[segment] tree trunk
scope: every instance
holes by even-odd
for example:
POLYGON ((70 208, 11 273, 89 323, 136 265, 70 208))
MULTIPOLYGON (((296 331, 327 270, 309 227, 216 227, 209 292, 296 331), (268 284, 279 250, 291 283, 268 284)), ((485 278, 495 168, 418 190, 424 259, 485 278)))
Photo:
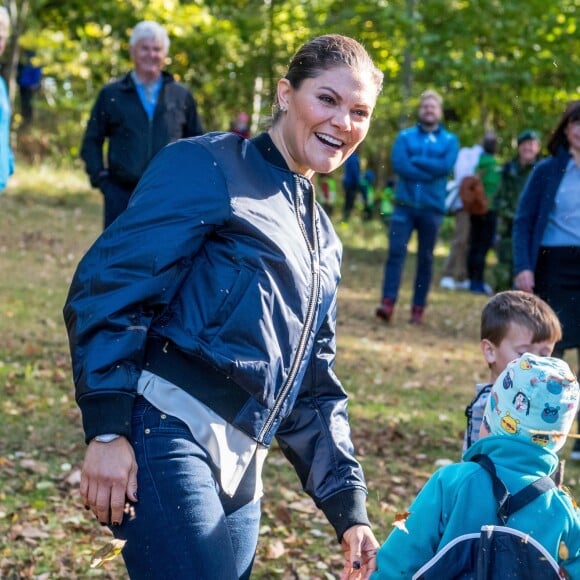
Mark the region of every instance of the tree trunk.
POLYGON ((7 5, 7 9, 9 13, 11 22, 11 33, 6 52, 5 65, 2 70, 2 75, 8 87, 8 91, 11 104, 13 105, 16 89, 16 79, 18 64, 20 57, 20 51, 19 40, 25 29, 26 19, 30 10, 30 0, 10 0, 7 5))

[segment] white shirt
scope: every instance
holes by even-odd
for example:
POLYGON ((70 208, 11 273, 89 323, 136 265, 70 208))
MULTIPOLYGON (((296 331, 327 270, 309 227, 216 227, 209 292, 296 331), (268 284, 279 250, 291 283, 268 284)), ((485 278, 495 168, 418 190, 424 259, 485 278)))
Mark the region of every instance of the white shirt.
POLYGON ((252 464, 256 470, 255 476, 256 486, 254 493, 254 502, 263 495, 261 473, 268 449, 241 431, 235 428, 207 406, 172 383, 144 369, 141 374, 137 388, 138 393, 145 397, 151 404, 164 413, 178 418, 188 426, 197 443, 205 449, 220 474, 220 486, 224 493, 233 498, 243 476, 252 464))

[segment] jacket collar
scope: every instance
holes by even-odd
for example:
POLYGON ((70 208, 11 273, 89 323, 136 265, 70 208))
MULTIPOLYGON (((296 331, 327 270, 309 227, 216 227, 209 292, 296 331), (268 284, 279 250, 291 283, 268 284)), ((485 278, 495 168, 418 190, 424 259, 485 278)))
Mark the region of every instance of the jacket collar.
MULTIPOLYGON (((136 90, 136 87, 132 77, 131 72, 127 72, 119 81, 122 89, 125 90, 136 90)), ((175 81, 172 75, 164 71, 163 70, 161 74, 162 86, 165 86, 167 84, 175 82, 175 81)))
POLYGON ((419 121, 416 125, 419 131, 425 134, 431 133, 436 134, 437 134, 441 133, 444 128, 443 124, 439 123, 436 129, 432 131, 427 131, 425 130, 420 122, 419 121))
POLYGON ((535 443, 529 442, 519 438, 512 438, 500 435, 489 435, 478 440, 463 454, 463 461, 469 461, 475 454, 482 453, 487 454, 496 465, 516 471, 523 471, 530 475, 542 476, 551 474, 556 470, 559 462, 557 454, 535 443))
POLYGON ((276 147, 270 136, 266 131, 256 137, 251 139, 251 141, 258 149, 266 161, 285 170, 290 170, 282 155, 276 147))

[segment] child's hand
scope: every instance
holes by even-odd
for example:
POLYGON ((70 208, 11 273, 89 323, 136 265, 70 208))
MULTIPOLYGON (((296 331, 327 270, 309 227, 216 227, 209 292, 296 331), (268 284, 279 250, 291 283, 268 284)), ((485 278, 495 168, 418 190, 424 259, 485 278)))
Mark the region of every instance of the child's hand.
POLYGON ((365 525, 355 525, 350 528, 344 533, 341 544, 345 555, 345 562, 341 578, 341 580, 367 580, 376 569, 376 555, 379 545, 371 529, 365 525))

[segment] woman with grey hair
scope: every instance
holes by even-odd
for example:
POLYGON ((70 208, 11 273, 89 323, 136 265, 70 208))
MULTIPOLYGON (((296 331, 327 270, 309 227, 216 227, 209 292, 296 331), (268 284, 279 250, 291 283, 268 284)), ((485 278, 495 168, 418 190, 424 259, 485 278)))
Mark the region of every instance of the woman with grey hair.
POLYGON ((142 21, 135 26, 129 41, 130 53, 134 68, 120 79, 105 86, 100 92, 91 114, 80 152, 92 185, 102 191, 104 198, 104 228, 108 227, 126 208, 133 191, 151 159, 166 145, 181 138, 200 135, 203 131, 195 100, 187 88, 174 80, 173 76, 164 71, 169 45, 169 39, 165 28, 153 21, 142 21), (108 140, 107 161, 104 160, 104 144, 108 140))
POLYGON ((103 524, 110 524, 116 537, 127 540, 122 554, 132 579, 249 579, 259 534, 262 465, 274 439, 299 476, 303 486, 333 526, 344 551, 343 578, 367 579, 375 568, 376 542, 366 514, 366 483, 352 445, 347 410, 347 395, 333 370, 336 348, 336 306, 342 247, 327 215, 316 203, 312 181, 316 172, 329 173, 338 168, 366 137, 383 77, 359 42, 339 35, 324 35, 305 44, 293 57, 285 77, 278 81, 275 118, 270 130, 250 140, 229 132, 182 140, 165 148, 148 167, 126 211, 104 232, 80 263, 71 286, 64 313, 69 335, 78 403, 82 411, 87 449, 81 477, 81 498, 103 524))
MULTIPOLYGON (((14 158, 10 143, 10 134, 11 112, 10 102, 5 81, 0 76, 0 192, 5 189, 9 176, 13 174, 14 170, 14 158)), ((10 24, 10 20, 8 12, 5 7, 0 7, 0 56, 2 55, 6 47, 9 36, 10 24)))

